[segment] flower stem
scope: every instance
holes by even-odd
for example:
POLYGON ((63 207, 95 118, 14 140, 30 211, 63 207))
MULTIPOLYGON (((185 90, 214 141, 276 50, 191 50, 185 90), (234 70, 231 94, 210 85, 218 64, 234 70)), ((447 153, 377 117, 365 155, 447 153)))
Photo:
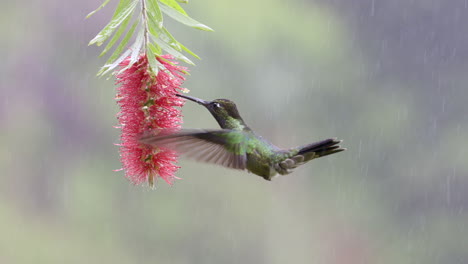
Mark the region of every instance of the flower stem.
POLYGON ((146 0, 141 0, 142 14, 142 20, 144 27, 144 42, 143 46, 145 55, 147 51, 147 47, 149 43, 149 39, 148 32, 149 34, 148 24, 147 9, 146 4, 146 0))

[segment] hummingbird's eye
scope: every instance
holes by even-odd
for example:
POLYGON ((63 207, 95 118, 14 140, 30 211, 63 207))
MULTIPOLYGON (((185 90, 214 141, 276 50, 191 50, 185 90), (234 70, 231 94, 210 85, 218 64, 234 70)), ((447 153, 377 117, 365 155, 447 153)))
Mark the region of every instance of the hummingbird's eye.
POLYGON ((220 108, 221 107, 219 103, 215 102, 216 103, 213 103, 214 108, 220 108))

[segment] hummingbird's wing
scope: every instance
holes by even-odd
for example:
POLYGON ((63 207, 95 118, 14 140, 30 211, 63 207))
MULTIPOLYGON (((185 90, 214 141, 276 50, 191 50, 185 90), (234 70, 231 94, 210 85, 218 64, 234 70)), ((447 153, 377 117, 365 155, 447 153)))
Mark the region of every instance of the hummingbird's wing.
POLYGON ((165 147, 170 149, 174 149, 181 154, 199 161, 216 164, 230 168, 244 170, 246 167, 246 145, 245 140, 247 135, 241 131, 225 129, 226 130, 200 130, 184 129, 176 132, 165 130, 154 131, 141 137, 139 142, 156 147, 165 147))

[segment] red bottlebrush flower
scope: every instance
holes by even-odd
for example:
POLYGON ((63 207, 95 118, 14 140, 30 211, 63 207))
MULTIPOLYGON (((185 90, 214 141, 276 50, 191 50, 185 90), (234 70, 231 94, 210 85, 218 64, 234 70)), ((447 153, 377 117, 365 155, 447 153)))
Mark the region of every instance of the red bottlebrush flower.
MULTIPOLYGON (((168 129, 175 130, 180 129, 181 119, 181 112, 180 107, 184 105, 184 100, 176 96, 177 91, 184 89, 180 87, 185 79, 183 74, 187 68, 176 65, 171 56, 165 55, 156 59, 165 67, 159 70, 156 76, 150 73, 147 55, 142 55, 137 62, 117 75, 117 82, 120 86, 116 98, 121 109, 118 115, 118 119, 122 129, 120 149, 121 162, 127 178, 135 184, 140 184, 146 181, 152 186, 155 178, 160 177, 170 184, 178 177, 173 176, 179 167, 175 165, 177 161, 177 153, 169 149, 149 147, 138 142, 138 137, 144 132, 156 129, 168 129)), ((129 58, 119 65, 123 67, 128 66, 129 58)))

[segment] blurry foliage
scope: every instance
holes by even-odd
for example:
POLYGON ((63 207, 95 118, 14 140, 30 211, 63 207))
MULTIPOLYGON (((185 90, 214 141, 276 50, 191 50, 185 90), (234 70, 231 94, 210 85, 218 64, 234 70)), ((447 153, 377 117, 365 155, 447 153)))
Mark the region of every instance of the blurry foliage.
MULTIPOLYGON (((347 152, 308 164, 293 174, 268 183, 256 176, 183 160, 178 175, 183 178, 172 187, 162 185, 155 191, 130 185, 121 173, 111 172, 119 167, 117 148, 111 145, 118 140, 118 131, 111 128, 116 122, 112 83, 94 78, 94 70, 100 63, 96 52, 86 46, 87 41, 99 28, 83 28, 82 17, 97 3, 87 0, 70 7, 51 0, 22 9, 19 2, 6 9, 17 17, 30 15, 29 9, 36 9, 29 26, 18 22, 13 32, 3 23, 0 31, 13 36, 4 40, 10 51, 0 73, 5 96, 0 99, 0 170, 0 231, 0 263, 15 263, 311 263, 466 263, 468 186, 464 133, 467 129, 466 49, 461 46, 468 39, 458 30, 449 31, 450 25, 459 27, 468 16, 460 1, 411 1, 267 1, 211 1, 190 3, 187 11, 216 28, 216 33, 203 36, 169 21, 167 27, 204 58, 185 83, 195 96, 207 99, 230 98, 237 102, 245 121, 261 134, 280 146, 287 147, 331 136, 343 137, 347 152), (36 33, 19 42, 18 30, 36 33), (437 21, 447 18, 440 28, 420 21, 437 21), (425 48, 432 56, 427 64, 421 59, 425 48), (444 54, 454 49, 458 55, 449 60, 444 54), (61 17, 56 8, 74 16, 61 17)), ((217 127, 208 112, 196 105, 186 104, 184 127, 193 128, 217 127)))
MULTIPOLYGON (((114 47, 116 43, 120 40, 119 44, 115 48, 112 54, 98 73, 98 76, 109 74, 120 65, 127 58, 131 59, 125 69, 130 68, 137 60, 141 54, 146 54, 152 72, 156 75, 159 69, 164 69, 164 65, 158 62, 155 57, 166 53, 180 60, 193 65, 193 62, 182 53, 186 52, 199 59, 199 57, 175 39, 166 28, 163 19, 163 14, 185 25, 198 29, 208 31, 213 31, 209 27, 191 18, 179 4, 176 0, 119 0, 118 4, 110 21, 88 44, 100 46, 107 41, 106 46, 99 56, 103 56, 114 47), (132 39, 134 39, 133 43, 129 44, 132 39)), ((106 6, 110 0, 106 0, 98 8, 90 13, 86 17, 88 18, 106 6)))

